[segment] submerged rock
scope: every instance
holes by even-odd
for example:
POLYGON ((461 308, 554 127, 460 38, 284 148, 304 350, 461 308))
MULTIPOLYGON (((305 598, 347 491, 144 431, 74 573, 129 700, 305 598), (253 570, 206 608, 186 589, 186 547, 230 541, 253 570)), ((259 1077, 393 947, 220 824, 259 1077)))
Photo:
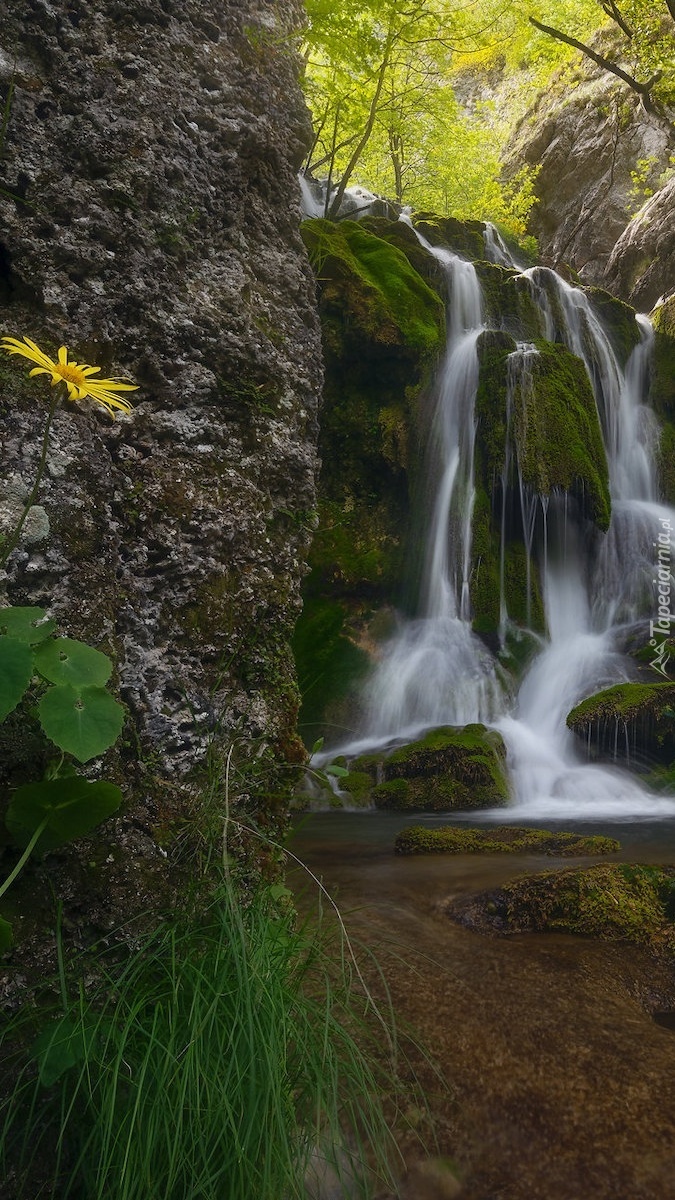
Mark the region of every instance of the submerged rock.
POLYGON ((648 945, 655 949, 675 951, 675 867, 620 864, 599 864, 586 868, 574 868, 537 874, 514 880, 498 889, 453 901, 446 910, 449 916, 463 925, 484 932, 511 934, 543 930, 570 933, 609 940, 624 940, 648 945))
POLYGON ((621 844, 614 839, 601 836, 588 836, 572 833, 556 833, 524 827, 499 826, 485 829, 470 829, 451 826, 430 828, 419 826, 406 828, 395 838, 395 852, 402 855, 423 854, 479 854, 484 853, 541 854, 566 857, 600 855, 618 852, 621 844))

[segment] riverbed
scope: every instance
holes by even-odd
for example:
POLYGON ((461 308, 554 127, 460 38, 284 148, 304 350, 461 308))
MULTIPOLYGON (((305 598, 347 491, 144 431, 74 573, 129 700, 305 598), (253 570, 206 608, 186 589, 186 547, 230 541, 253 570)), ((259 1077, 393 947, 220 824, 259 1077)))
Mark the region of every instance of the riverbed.
MULTIPOLYGON (((375 952, 400 1023, 410 1023, 436 1063, 433 1071, 419 1054, 415 1065, 431 1110, 437 1143, 427 1153, 451 1156, 462 1182, 461 1200, 675 1200, 675 966, 639 947, 556 934, 485 936, 457 925, 444 913, 448 900, 498 885, 517 875, 597 861, 528 855, 395 856, 392 849, 396 832, 410 824, 446 825, 453 818, 329 812, 299 817, 289 847, 323 883, 337 902, 353 941, 361 944, 364 969, 376 979, 365 949, 375 952)), ((675 821, 578 821, 547 823, 547 828, 615 836, 623 846, 613 861, 675 863, 675 821)), ((316 887, 300 867, 291 872, 291 882, 305 911, 315 905, 316 887)), ((402 1129, 399 1139, 409 1167, 422 1153, 413 1136, 402 1129)), ((465 817, 453 823, 469 826, 478 822, 465 817)))

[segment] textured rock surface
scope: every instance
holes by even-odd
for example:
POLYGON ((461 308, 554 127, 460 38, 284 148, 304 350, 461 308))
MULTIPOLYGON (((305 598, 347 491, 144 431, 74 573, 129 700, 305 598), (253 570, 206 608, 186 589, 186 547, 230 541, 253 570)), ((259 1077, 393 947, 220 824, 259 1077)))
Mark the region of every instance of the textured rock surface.
POLYGON ((672 217, 675 207, 675 176, 655 193, 627 226, 616 243, 605 272, 605 284, 611 290, 629 299, 634 306, 643 311, 651 310, 661 298, 675 292, 675 224, 672 217))
MULTIPOLYGON (((3 100, 15 81, 0 180, 0 333, 31 336, 50 353, 66 342, 77 359, 102 365, 105 374, 130 372, 140 386, 134 413, 111 423, 104 413, 66 403, 56 418, 36 521, 10 561, 6 592, 11 601, 48 606, 66 632, 113 652, 130 718, 129 761, 145 763, 139 795, 161 774, 180 779, 202 758, 207 744, 260 739, 277 759, 299 754, 294 732, 297 698, 288 641, 296 615, 314 493, 316 426, 321 356, 313 281, 300 238, 296 173, 309 133, 290 33, 300 16, 300 3, 255 0, 12 0, 0 31, 0 79, 3 100)), ((49 391, 44 379, 24 383, 29 364, 13 358, 0 365, 3 453, 2 512, 15 510, 34 478, 49 391)), ((149 801, 138 812, 146 830, 164 817, 149 801)), ((258 793, 280 783, 259 762, 258 793)))
MULTIPOLYGON (((538 202, 529 221, 531 231, 538 237, 544 261, 569 263, 585 281, 613 288, 606 268, 615 246, 640 202, 633 176, 642 162, 642 179, 636 187, 653 190, 661 173, 668 168, 674 140, 665 123, 645 111, 638 97, 622 84, 613 84, 608 75, 584 61, 573 81, 542 94, 517 131, 509 151, 509 173, 524 162, 540 168, 535 187, 538 202)), ((616 288, 624 299, 635 302, 633 289, 616 288)), ((612 267, 612 280, 617 278, 617 266, 612 267)))

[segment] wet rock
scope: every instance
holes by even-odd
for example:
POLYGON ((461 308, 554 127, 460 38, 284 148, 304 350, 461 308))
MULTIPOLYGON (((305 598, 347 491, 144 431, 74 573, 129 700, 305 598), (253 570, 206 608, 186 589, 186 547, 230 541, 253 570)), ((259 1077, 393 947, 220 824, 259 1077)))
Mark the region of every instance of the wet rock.
POLYGON ((450 826, 429 828, 421 826, 404 829, 395 839, 395 852, 399 854, 480 854, 489 853, 540 854, 565 857, 599 855, 618 852, 621 844, 614 839, 600 836, 586 836, 573 833, 553 833, 543 830, 505 826, 482 829, 470 829, 450 826))
POLYGON ((610 940, 623 940, 645 945, 669 953, 675 952, 675 867, 634 864, 600 864, 585 868, 575 868, 526 876, 510 882, 498 889, 453 901, 446 910, 450 917, 469 928, 485 932, 511 934, 532 931, 557 931, 610 940))
POLYGON ((644 205, 623 230, 612 251, 603 278, 605 287, 628 300, 641 311, 649 311, 661 298, 675 287, 675 228, 673 222, 673 210, 675 206, 675 178, 670 178, 644 205))
MULTIPOLYGON (((509 794, 505 770, 505 747, 500 735, 478 723, 462 727, 444 727, 433 730, 423 738, 398 748, 386 756, 382 753, 363 756, 349 763, 350 770, 359 782, 357 793, 360 803, 367 796, 377 808, 396 811, 460 811, 502 806, 507 803, 509 794), (363 775, 370 777, 371 786, 368 794, 363 783, 363 775)), ((340 784, 347 789, 349 777, 340 784)))
POLYGON ((567 725, 580 739, 592 756, 632 765, 660 763, 669 764, 675 760, 675 684, 623 683, 602 691, 581 702, 567 715, 567 725))

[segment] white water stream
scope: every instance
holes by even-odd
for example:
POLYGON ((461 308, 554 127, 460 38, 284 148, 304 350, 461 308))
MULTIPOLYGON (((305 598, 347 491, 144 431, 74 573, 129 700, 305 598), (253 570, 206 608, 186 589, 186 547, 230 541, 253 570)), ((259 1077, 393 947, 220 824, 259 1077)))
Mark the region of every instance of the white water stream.
MULTIPOLYGON (((473 264, 419 239, 442 266, 448 281, 449 311, 447 351, 440 377, 428 453, 429 496, 426 553, 417 618, 400 622, 367 686, 361 736, 331 752, 353 755, 417 737, 428 728, 482 721, 498 729, 506 741, 513 796, 510 818, 675 816, 675 800, 653 795, 626 771, 586 763, 564 719, 577 702, 603 688, 635 676, 630 661, 616 649, 629 628, 648 623, 657 606, 655 586, 659 535, 669 529, 669 563, 675 562, 675 512, 658 503, 654 457, 659 434, 654 416, 645 405, 652 332, 647 318, 639 318, 641 339, 623 372, 586 294, 543 267, 521 271, 541 312, 544 337, 564 344, 584 362, 595 394, 608 459, 612 513, 611 529, 588 546, 581 543, 575 522, 568 521, 565 497, 542 498, 527 493, 518 470, 522 523, 527 553, 527 597, 536 538, 538 542, 547 634, 515 697, 510 694, 497 661, 471 629, 469 591, 474 484, 475 400, 478 383, 477 341, 485 328, 480 287, 473 264)), ((509 359, 509 406, 518 387, 526 389, 535 347, 523 342, 509 359)), ((497 232, 488 226, 485 254, 500 264, 515 266, 497 232)), ((501 635, 508 628, 501 550, 501 635)), ((502 496, 512 471, 508 436, 502 496)))

